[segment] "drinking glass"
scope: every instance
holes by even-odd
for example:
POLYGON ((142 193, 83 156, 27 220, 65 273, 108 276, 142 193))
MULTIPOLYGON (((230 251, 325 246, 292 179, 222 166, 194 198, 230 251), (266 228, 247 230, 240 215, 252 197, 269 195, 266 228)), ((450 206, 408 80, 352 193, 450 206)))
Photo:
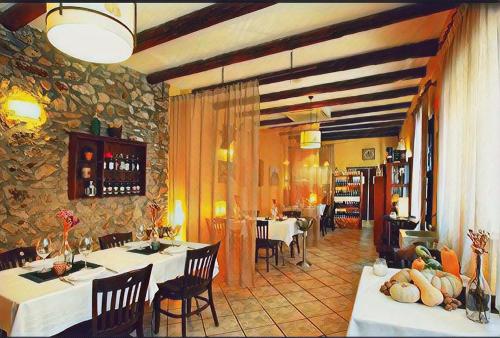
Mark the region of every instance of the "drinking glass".
POLYGON ((36 247, 37 254, 43 259, 43 268, 40 272, 46 272, 50 270, 46 267, 45 261, 46 259, 50 254, 52 250, 50 238, 45 237, 40 239, 39 240, 36 247))
POLYGON ((87 259, 88 255, 92 252, 92 247, 93 243, 92 242, 92 238, 89 236, 84 236, 81 240, 79 246, 79 251, 84 257, 84 259, 85 265, 83 269, 89 269, 87 266, 87 259))
POLYGON ((381 277, 386 275, 388 272, 388 268, 386 260, 383 258, 377 258, 374 264, 373 265, 373 273, 376 275, 381 277))
POLYGON ((140 241, 142 241, 146 235, 145 225, 138 225, 136 229, 136 238, 140 241))

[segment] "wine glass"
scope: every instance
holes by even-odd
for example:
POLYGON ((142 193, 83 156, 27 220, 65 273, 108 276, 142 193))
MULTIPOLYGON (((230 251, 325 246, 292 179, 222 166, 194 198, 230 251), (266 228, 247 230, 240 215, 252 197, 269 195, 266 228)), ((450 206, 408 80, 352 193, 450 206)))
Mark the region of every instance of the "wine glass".
POLYGON ((138 225, 136 229, 136 238, 140 241, 142 241, 146 235, 145 225, 138 225))
POLYGON ((79 244, 79 251, 84 257, 84 259, 85 265, 83 269, 89 269, 87 266, 87 259, 88 255, 92 252, 92 247, 93 243, 92 242, 92 238, 89 236, 84 236, 81 240, 79 244))
POLYGON ((46 259, 50 254, 52 250, 50 238, 45 237, 40 239, 39 240, 36 247, 37 254, 43 259, 43 268, 41 271, 42 273, 45 272, 49 271, 46 266, 45 261, 46 259))

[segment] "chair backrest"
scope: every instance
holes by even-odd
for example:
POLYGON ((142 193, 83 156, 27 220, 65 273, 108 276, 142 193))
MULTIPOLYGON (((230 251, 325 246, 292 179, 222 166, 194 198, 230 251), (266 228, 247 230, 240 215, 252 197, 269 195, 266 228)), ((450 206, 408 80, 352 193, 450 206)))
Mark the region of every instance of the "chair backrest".
POLYGON ((101 250, 107 249, 110 248, 123 246, 124 244, 132 241, 132 232, 127 232, 129 233, 116 233, 110 234, 100 237, 99 238, 99 242, 101 250))
POLYGON ((184 272, 183 293, 194 295, 205 290, 212 281, 213 277, 213 273, 220 244, 220 241, 215 244, 211 245, 199 249, 189 250, 187 252, 184 272))
POLYGON ((301 211, 295 210, 290 210, 286 211, 283 211, 283 215, 288 217, 297 218, 301 217, 301 211))
POLYGON ((208 218, 206 219, 207 225, 210 231, 214 234, 218 234, 220 233, 225 234, 226 226, 226 221, 224 218, 216 217, 214 218, 208 218))
POLYGON ((269 226, 269 222, 267 221, 261 220, 257 220, 256 224, 257 228, 256 237, 258 239, 267 240, 269 239, 268 232, 269 226))
POLYGON ((144 305, 152 268, 152 263, 144 268, 105 278, 93 280, 92 289, 92 336, 113 336, 122 335, 126 332, 132 332, 136 327, 136 325, 142 325, 144 313, 144 305))
POLYGON ((26 262, 30 262, 36 260, 37 255, 35 247, 20 247, 1 253, 0 254, 0 271, 3 270, 14 268, 21 266, 26 262))

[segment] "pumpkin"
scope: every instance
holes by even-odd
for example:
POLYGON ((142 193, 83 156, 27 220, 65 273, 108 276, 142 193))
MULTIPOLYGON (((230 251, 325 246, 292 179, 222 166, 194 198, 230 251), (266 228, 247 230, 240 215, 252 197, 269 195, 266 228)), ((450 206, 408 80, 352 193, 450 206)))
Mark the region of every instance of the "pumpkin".
POLYGON ((410 276, 415 285, 417 286, 420 291, 421 297, 422 302, 427 306, 432 307, 438 305, 442 303, 444 299, 442 292, 437 288, 432 285, 421 272, 415 269, 410 269, 410 276))
POLYGON ((420 258, 415 259, 412 263, 411 267, 412 269, 416 269, 420 271, 424 270, 425 268, 426 263, 425 262, 422 258, 418 257, 420 258))
POLYGON ((414 285, 406 282, 396 283, 391 287, 389 291, 391 297, 395 300, 399 302, 406 303, 413 303, 417 302, 420 298, 420 292, 418 288, 414 285))
POLYGON ((462 290, 463 286, 462 280, 454 275, 450 273, 442 271, 436 270, 426 269, 421 272, 427 280, 435 287, 441 291, 442 293, 446 293, 452 297, 455 298, 459 296, 462 290))
POLYGON ((454 250, 448 248, 448 247, 444 246, 440 253, 441 253, 441 260, 443 268, 443 271, 450 273, 454 275, 459 278, 461 278, 460 275, 460 267, 458 258, 454 250))
POLYGON ((411 282, 410 273, 410 269, 406 268, 401 270, 390 278, 391 281, 404 282, 408 283, 411 282))

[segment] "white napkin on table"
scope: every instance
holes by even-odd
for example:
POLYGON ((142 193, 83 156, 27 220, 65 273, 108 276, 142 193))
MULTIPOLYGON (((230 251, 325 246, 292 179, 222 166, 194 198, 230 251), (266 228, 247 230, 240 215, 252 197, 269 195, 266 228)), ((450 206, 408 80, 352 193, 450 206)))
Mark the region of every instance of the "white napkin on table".
POLYGON ((105 272, 105 268, 103 267, 97 267, 99 268, 89 269, 83 269, 73 273, 67 276, 66 279, 70 280, 71 281, 82 281, 94 279, 104 272, 105 272))
POLYGON ((136 249, 146 247, 150 245, 151 244, 147 241, 138 241, 134 242, 129 242, 124 244, 124 247, 132 249, 136 249))
POLYGON ((171 254, 183 253, 188 250, 186 246, 171 246, 163 250, 164 253, 171 254))

